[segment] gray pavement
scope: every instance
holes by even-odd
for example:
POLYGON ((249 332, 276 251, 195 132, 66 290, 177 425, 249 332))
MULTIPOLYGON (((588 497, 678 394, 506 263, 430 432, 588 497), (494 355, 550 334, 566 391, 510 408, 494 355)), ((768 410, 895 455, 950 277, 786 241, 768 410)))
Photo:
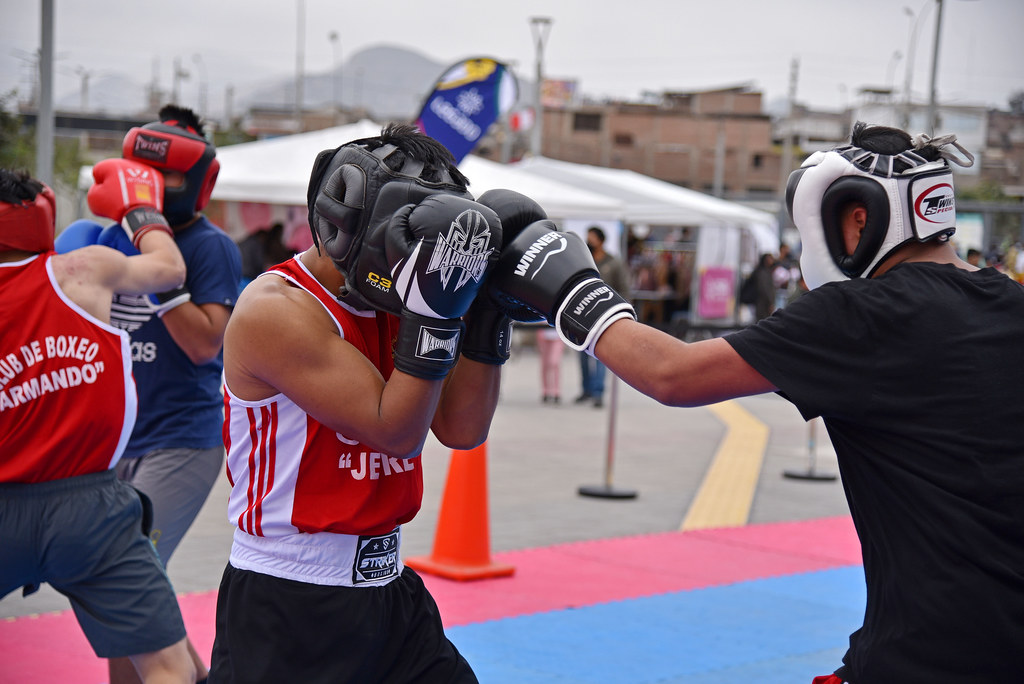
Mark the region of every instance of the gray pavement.
MULTIPOLYGON (((572 403, 581 386, 578 355, 566 348, 561 365, 562 403, 557 406, 541 403, 539 360, 530 329, 516 329, 512 359, 504 366, 502 397, 487 441, 490 539, 492 553, 578 541, 678 530, 724 434, 724 427, 707 408, 682 409, 663 406, 618 381, 615 407, 606 393, 604 409, 572 403), (636 491, 637 497, 623 500, 579 496, 579 486, 604 485, 609 471, 614 488, 636 491), (614 415, 613 467, 607 471, 610 416, 614 415)), ((810 431, 793 406, 774 394, 737 400, 771 430, 750 514, 750 523, 778 522, 848 514, 840 481, 812 482, 782 477, 785 470, 805 471, 811 462, 808 440, 810 431)), ((215 590, 228 556, 233 527, 226 520, 227 481, 221 478, 169 565, 169 574, 179 594, 215 590)), ((416 519, 403 528, 403 556, 430 554, 451 451, 430 437, 423 455, 425 486, 423 506, 416 519)), ((65 610, 68 601, 47 586, 26 599, 17 591, 0 600, 0 618, 65 610)), ((820 423, 816 434, 815 462, 818 472, 837 473, 835 454, 820 423)))

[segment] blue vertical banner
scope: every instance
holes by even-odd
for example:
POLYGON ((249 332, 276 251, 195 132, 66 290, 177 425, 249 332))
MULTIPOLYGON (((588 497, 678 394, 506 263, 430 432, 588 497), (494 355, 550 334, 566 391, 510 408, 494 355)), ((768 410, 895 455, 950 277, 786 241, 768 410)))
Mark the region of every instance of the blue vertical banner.
POLYGON ((491 58, 474 58, 461 61, 447 69, 439 79, 424 103, 415 123, 425 133, 445 145, 458 163, 473 150, 480 138, 484 136, 491 125, 512 108, 518 98, 518 85, 514 76, 503 63, 491 58))

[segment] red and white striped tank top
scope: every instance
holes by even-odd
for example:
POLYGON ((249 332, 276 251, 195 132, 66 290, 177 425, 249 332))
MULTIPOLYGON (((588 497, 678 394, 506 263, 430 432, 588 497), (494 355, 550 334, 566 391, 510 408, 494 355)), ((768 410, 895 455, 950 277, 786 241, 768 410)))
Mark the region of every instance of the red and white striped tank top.
MULTIPOLYGON (((225 412, 224 435, 227 452, 227 472, 231 488, 228 507, 229 520, 243 532, 256 537, 282 537, 299 533, 326 532, 353 535, 383 534, 412 519, 421 505, 423 486, 420 458, 400 459, 383 454, 334 432, 313 419, 282 393, 260 401, 244 401, 233 395, 225 382, 225 412)), ((393 369, 391 350, 398 323, 396 318, 384 313, 357 311, 340 303, 294 258, 271 269, 259 277, 282 277, 318 299, 337 324, 339 333, 362 352, 388 379, 393 369)))

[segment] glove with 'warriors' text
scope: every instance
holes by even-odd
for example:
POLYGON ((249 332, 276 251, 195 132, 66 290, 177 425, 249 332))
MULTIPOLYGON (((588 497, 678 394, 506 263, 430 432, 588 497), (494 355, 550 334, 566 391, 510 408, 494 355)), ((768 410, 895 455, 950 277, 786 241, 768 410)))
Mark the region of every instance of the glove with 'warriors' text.
POLYGON ((401 322, 395 353, 395 367, 409 374, 432 379, 444 377, 457 360, 464 324, 461 319, 477 296, 501 243, 501 224, 492 210, 471 200, 453 195, 435 194, 398 209, 390 220, 369 233, 353 278, 359 279, 360 294, 366 291, 365 283, 374 275, 379 292, 368 296, 377 307, 401 315, 401 322))

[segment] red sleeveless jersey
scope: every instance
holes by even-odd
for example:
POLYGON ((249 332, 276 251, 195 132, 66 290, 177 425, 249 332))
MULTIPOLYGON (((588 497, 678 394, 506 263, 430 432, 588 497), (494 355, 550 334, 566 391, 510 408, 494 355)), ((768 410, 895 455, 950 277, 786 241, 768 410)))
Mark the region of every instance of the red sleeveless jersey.
POLYGON ((130 336, 84 311, 61 291, 51 267, 51 252, 17 262, 0 264, 0 434, 0 482, 37 483, 109 470, 120 458, 133 428, 137 411, 137 398, 131 374, 130 336))
MULTIPOLYGON (((277 537, 303 532, 327 532, 352 535, 383 534, 412 519, 421 505, 423 486, 420 457, 398 460, 335 432, 310 417, 282 393, 261 401, 244 401, 234 396, 225 382, 224 442, 227 449, 227 473, 231 487, 228 506, 229 520, 242 531, 258 537, 277 537)), ((268 271, 259 277, 282 277, 316 297, 336 323, 340 334, 375 365, 387 379, 393 370, 392 346, 397 332, 398 319, 385 313, 356 311, 339 303, 295 258, 268 271)))

